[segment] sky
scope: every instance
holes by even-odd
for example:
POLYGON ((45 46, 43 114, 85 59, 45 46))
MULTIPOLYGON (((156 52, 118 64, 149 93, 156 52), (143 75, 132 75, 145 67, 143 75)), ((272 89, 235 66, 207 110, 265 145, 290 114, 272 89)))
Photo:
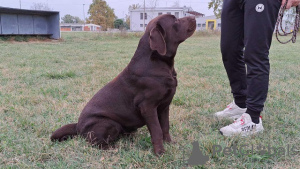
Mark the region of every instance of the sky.
MULTIPOLYGON (((88 17, 88 12, 89 6, 92 2, 92 0, 0 0, 0 6, 4 7, 19 8, 21 2, 21 9, 30 9, 34 3, 43 3, 48 4, 49 7, 55 11, 59 11, 61 17, 67 14, 80 17, 82 20, 84 17, 88 17)), ((174 3, 178 1, 180 6, 183 7, 183 6, 192 7, 194 11, 196 11, 205 14, 206 16, 213 15, 213 11, 208 9, 208 2, 211 0, 157 0, 157 7, 170 7, 174 5, 174 3)), ((129 5, 136 4, 144 5, 144 0, 105 0, 111 8, 113 8, 115 13, 118 18, 124 18, 127 13, 128 15, 128 9, 129 5)), ((145 5, 149 7, 154 0, 145 0, 145 5)))

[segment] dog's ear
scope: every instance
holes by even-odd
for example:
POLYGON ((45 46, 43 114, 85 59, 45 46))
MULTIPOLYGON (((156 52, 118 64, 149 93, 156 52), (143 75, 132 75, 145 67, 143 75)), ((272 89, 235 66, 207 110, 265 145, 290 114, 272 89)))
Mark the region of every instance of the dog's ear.
POLYGON ((150 32, 150 47, 152 50, 156 50, 160 55, 166 55, 167 50, 166 47, 166 43, 164 37, 164 33, 165 33, 162 27, 158 24, 157 23, 156 27, 153 28, 150 32))

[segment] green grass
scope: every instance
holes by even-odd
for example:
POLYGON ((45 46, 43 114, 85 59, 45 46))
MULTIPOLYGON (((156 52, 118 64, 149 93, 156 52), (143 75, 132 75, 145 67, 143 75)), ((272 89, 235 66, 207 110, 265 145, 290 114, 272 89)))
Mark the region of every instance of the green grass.
POLYGON ((120 139, 113 148, 106 151, 99 150, 88 145, 83 139, 78 137, 62 143, 52 143, 49 138, 52 132, 64 124, 76 122, 81 111, 90 98, 102 87, 116 76, 127 65, 134 53, 139 40, 138 35, 127 34, 120 36, 110 34, 104 35, 89 33, 63 33, 63 41, 51 42, 16 42, 0 41, 0 160, 0 168, 183 168, 187 167, 183 161, 183 148, 186 161, 192 152, 192 141, 198 141, 200 147, 211 159, 204 165, 195 168, 260 168, 268 166, 274 168, 298 168, 300 164, 300 151, 297 156, 261 155, 257 153, 246 156, 225 155, 220 153, 213 156, 211 153, 213 145, 219 145, 223 147, 257 144, 268 145, 278 148, 294 144, 299 152, 300 134, 300 72, 299 41, 295 44, 282 45, 274 40, 270 54, 271 69, 269 93, 263 114, 263 119, 265 130, 264 134, 253 137, 245 138, 236 137, 230 138, 225 138, 219 134, 218 129, 231 122, 226 120, 219 121, 212 116, 214 112, 219 111, 232 101, 228 80, 222 63, 219 45, 219 36, 201 36, 201 33, 192 37, 180 45, 175 61, 175 65, 178 75, 178 87, 170 111, 170 128, 175 144, 165 144, 166 153, 160 159, 153 154, 150 136, 146 127, 141 128, 132 136, 120 139))

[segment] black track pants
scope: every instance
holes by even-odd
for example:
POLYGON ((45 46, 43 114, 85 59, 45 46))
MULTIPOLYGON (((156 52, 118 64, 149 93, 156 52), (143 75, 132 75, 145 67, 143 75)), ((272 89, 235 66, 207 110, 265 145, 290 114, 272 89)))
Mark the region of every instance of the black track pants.
POLYGON ((281 3, 281 0, 224 0, 221 18, 222 22, 221 31, 221 49, 223 62, 227 73, 235 102, 246 103, 247 110, 254 112, 258 115, 263 109, 265 100, 266 100, 268 89, 270 65, 268 56, 276 21, 281 3))

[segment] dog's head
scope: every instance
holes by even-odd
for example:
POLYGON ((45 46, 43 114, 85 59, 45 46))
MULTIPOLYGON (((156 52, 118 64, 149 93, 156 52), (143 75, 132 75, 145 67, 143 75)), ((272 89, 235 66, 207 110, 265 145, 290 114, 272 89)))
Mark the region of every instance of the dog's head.
POLYGON ((150 46, 153 51, 157 51, 160 55, 170 57, 175 56, 177 49, 179 44, 184 41, 193 34, 196 28, 196 21, 194 17, 186 17, 178 19, 173 15, 167 14, 163 15, 161 15, 153 19, 148 25, 145 33, 149 34, 149 38, 150 46))

